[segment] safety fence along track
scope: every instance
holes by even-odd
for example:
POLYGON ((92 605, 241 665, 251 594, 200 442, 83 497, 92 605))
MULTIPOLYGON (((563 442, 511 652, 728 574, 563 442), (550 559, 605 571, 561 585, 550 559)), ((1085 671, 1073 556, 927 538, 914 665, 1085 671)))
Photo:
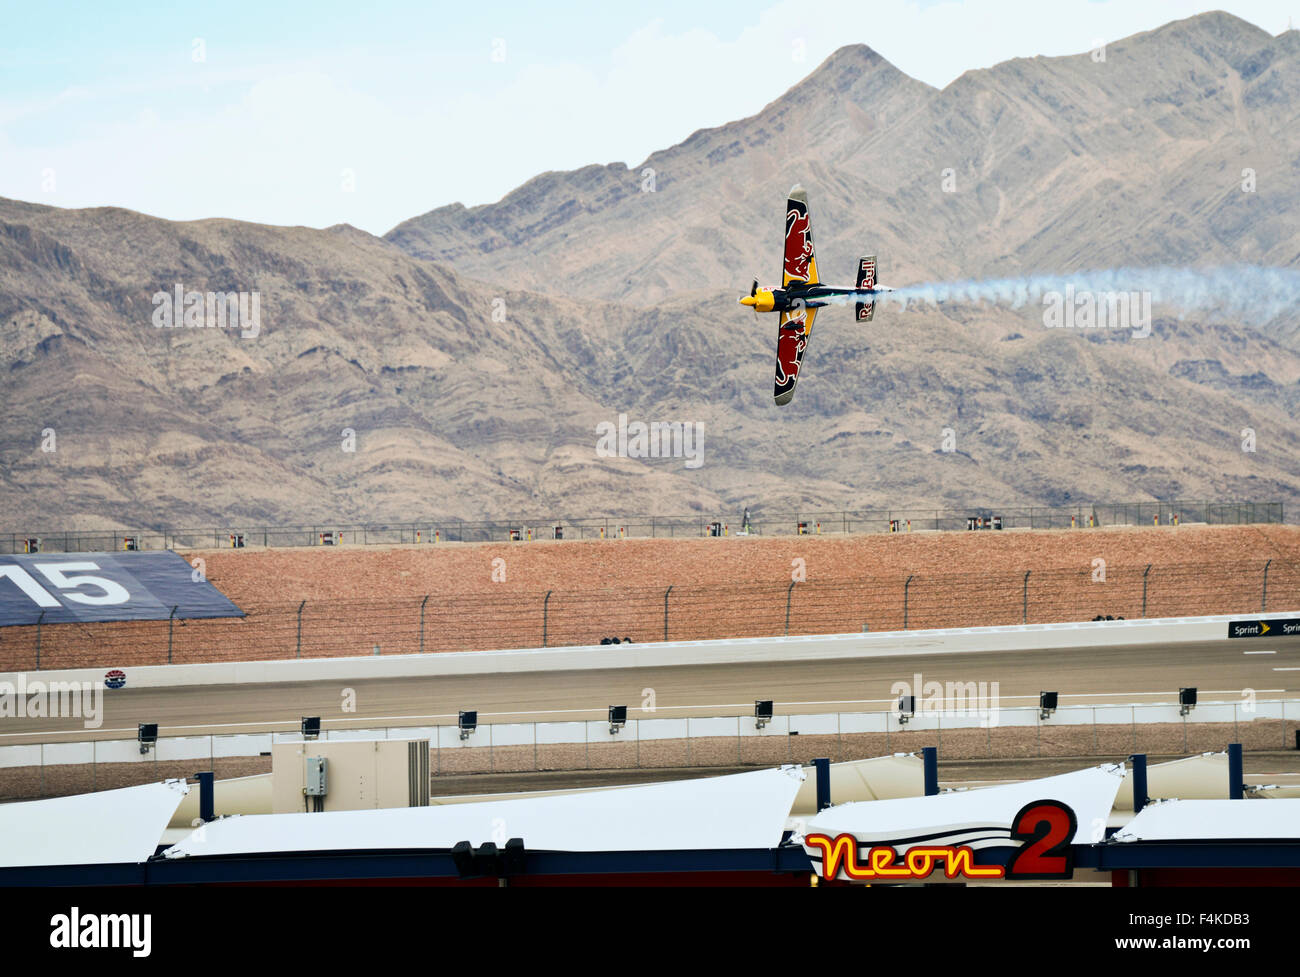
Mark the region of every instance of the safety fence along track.
POLYGON ((131 527, 90 531, 33 528, 0 533, 0 554, 32 552, 96 552, 129 549, 190 549, 240 547, 295 547, 325 545, 384 545, 520 541, 548 539, 583 540, 626 538, 689 538, 746 533, 768 536, 883 532, 1092 528, 1133 526, 1281 524, 1285 519, 1282 502, 1175 501, 1023 507, 972 506, 959 509, 909 508, 858 510, 777 510, 754 507, 747 528, 742 514, 580 516, 556 513, 477 521, 443 518, 361 525, 340 522, 270 527, 238 522, 219 527, 166 529, 131 527))
POLYGON ((242 604, 246 618, 48 625, 0 628, 0 671, 423 653, 454 651, 590 645, 614 638, 648 642, 1091 621, 1101 615, 1129 619, 1265 612, 1300 607, 1300 564, 1273 559, 1247 563, 1218 563, 1108 568, 1102 576, 1090 570, 1050 569, 1011 572, 896 575, 837 581, 609 589, 462 595, 435 594, 388 600, 314 600, 242 604))

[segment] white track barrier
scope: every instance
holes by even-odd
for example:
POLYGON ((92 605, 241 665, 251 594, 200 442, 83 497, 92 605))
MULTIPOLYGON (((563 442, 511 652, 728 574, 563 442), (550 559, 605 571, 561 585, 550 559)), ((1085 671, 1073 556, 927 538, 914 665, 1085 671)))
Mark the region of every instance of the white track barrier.
MULTIPOLYGON (((1114 646, 1157 646, 1227 640, 1228 621, 1250 620, 1249 614, 1216 616, 842 634, 482 651, 174 665, 120 667, 127 673, 127 688, 286 683, 589 669, 640 668, 695 665, 883 658, 909 656, 1010 652, 1037 653, 1067 652, 1114 646)), ((107 668, 27 672, 25 680, 102 682, 107 668)), ((1300 612, 1268 612, 1266 618, 1300 616, 1300 612)), ((0 682, 18 683, 17 673, 3 673, 0 682)), ((1294 636, 1273 641, 1297 641, 1294 636)), ((1250 647, 1250 640, 1235 642, 1250 647)))
MULTIPOLYGON (((1152 724, 1180 724, 1186 727, 1218 724, 1225 728, 1280 720, 1278 748, 1286 748, 1286 724, 1300 718, 1300 701, 1282 699, 1245 702, 1201 702, 1190 716, 1182 716, 1176 703, 1063 706, 1043 720, 1037 706, 1001 708, 991 720, 971 714, 916 714, 904 728, 897 714, 888 710, 871 712, 777 715, 760 730, 752 716, 697 717, 674 719, 629 719, 618 735, 618 744, 720 738, 737 741, 738 763, 741 739, 766 739, 791 743, 793 732, 802 737, 872 734, 914 738, 917 733, 945 733, 976 729, 1033 728, 1047 729, 1072 726, 1137 727, 1152 724)), ((220 758, 255 757, 271 751, 274 743, 303 742, 300 732, 285 730, 261 733, 160 736, 152 753, 141 755, 135 739, 0 745, 0 770, 17 767, 191 761, 200 763, 220 758)), ((481 724, 463 740, 456 724, 322 730, 321 740, 427 740, 438 755, 430 764, 441 772, 443 754, 465 750, 587 744, 597 746, 615 745, 607 720, 481 724)))

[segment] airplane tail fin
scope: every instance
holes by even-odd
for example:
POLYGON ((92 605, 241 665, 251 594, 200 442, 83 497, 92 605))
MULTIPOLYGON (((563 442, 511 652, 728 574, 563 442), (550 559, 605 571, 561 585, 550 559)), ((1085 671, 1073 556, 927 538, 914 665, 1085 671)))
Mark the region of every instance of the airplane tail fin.
MULTIPOLYGON (((876 285, 876 255, 860 257, 855 287, 859 289, 874 289, 876 285)), ((874 301, 864 302, 858 301, 856 305, 856 321, 871 321, 874 313, 874 301)))

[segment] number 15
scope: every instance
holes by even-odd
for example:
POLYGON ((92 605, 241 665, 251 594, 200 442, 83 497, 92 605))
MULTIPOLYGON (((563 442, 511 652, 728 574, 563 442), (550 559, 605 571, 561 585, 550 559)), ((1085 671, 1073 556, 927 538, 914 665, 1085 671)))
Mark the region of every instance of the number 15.
MULTIPOLYGON (((69 574, 64 572, 71 570, 99 570, 97 563, 87 561, 61 563, 38 563, 33 565, 57 588, 68 592, 66 596, 70 601, 90 605, 107 605, 125 603, 130 599, 130 594, 121 584, 104 577, 81 573, 69 574), (72 592, 74 588, 84 586, 94 587, 102 590, 103 594, 72 592)), ((39 606, 44 608, 61 607, 60 601, 19 565, 0 565, 0 578, 8 577, 28 597, 39 606)))

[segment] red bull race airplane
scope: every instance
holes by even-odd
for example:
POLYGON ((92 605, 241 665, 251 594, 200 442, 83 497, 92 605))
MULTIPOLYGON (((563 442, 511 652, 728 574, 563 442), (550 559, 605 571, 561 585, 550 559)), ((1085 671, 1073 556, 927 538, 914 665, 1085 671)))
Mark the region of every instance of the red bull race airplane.
POLYGON ((820 282, 814 249, 806 191, 798 184, 790 190, 786 211, 782 288, 761 288, 756 277, 749 294, 738 301, 758 312, 776 312, 780 313, 777 344, 774 395, 776 405, 785 405, 792 400, 800 369, 817 310, 838 296, 856 296, 856 321, 871 321, 874 311, 874 296, 894 289, 876 284, 876 257, 872 255, 859 258, 856 285, 852 288, 824 286, 820 282))

